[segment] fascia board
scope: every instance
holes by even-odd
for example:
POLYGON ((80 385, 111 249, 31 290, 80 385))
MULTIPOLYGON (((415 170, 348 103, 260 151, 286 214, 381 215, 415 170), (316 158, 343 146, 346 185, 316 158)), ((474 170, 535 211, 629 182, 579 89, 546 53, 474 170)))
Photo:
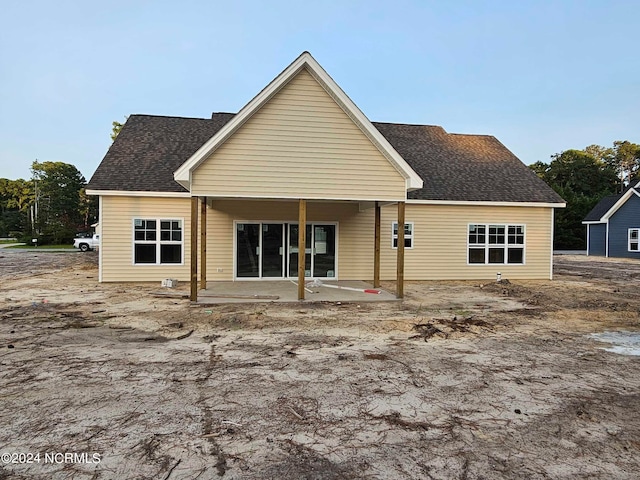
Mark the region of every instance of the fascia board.
POLYGON ((207 198, 223 200, 225 199, 234 200, 286 200, 297 201, 301 198, 311 201, 328 202, 338 201, 339 202, 376 202, 374 201, 386 202, 390 204, 394 204, 398 202, 406 202, 405 198, 390 199, 362 198, 336 197, 300 195, 288 196, 266 195, 257 195, 245 194, 231 195, 227 194, 223 195, 201 193, 193 196, 207 196, 207 198))
POLYGON ((479 206, 496 206, 519 207, 535 207, 558 208, 565 208, 567 203, 530 202, 524 202, 484 201, 466 201, 444 200, 428 200, 408 199, 407 204, 441 205, 479 206))
POLYGON ((640 194, 633 188, 631 188, 601 217, 601 220, 606 221, 614 215, 616 211, 624 205, 629 198, 634 194, 640 198, 640 194))
POLYGON ((188 192, 171 192, 137 191, 109 190, 87 190, 86 195, 107 196, 117 196, 140 197, 152 197, 175 198, 188 198, 192 195, 188 192))

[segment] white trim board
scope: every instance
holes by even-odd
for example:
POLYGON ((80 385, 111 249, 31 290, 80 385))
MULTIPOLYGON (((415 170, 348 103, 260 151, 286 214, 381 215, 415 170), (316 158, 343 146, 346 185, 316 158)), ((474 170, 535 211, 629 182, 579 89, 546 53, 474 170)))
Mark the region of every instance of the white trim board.
POLYGON ((477 206, 499 206, 522 207, 532 207, 555 208, 565 208, 567 203, 526 202, 514 202, 492 201, 467 201, 445 200, 425 200, 407 199, 406 204, 443 205, 477 206))
POLYGON ((172 192, 150 191, 132 191, 110 190, 86 190, 86 195, 111 196, 123 196, 146 197, 176 198, 190 198, 191 194, 188 192, 172 192))
POLYGON ((205 143, 185 162, 174 172, 174 179, 184 187, 190 189, 192 172, 201 164, 280 90, 305 67, 310 73, 370 140, 373 144, 405 179, 407 190, 420 189, 424 185, 421 177, 417 174, 378 130, 373 125, 364 114, 308 52, 304 52, 295 60, 244 107, 212 137, 205 143))
MULTIPOLYGON (((520 202, 467 201, 447 200, 419 200, 402 198, 394 199, 385 199, 365 198, 359 199, 339 197, 313 197, 305 196, 305 200, 321 201, 371 202, 372 205, 363 209, 373 208, 373 202, 377 201, 381 202, 381 206, 385 206, 392 205, 400 201, 415 205, 439 205, 484 206, 527 207, 554 208, 566 208, 566 203, 520 202)), ((170 198, 190 198, 192 195, 188 192, 133 191, 105 190, 86 190, 87 195, 110 196, 124 196, 170 198)), ((202 195, 212 199, 217 199, 222 200, 226 199, 271 200, 299 200, 301 196, 274 196, 268 197, 264 196, 244 195, 226 195, 220 196, 213 194, 202 195)), ((604 223, 604 221, 593 221, 589 222, 582 222, 583 224, 592 223, 604 223)))
POLYGON ((628 200, 634 194, 640 198, 640 194, 633 188, 631 188, 601 217, 601 220, 609 220, 617 210, 623 206, 628 200))
POLYGON ((210 199, 219 200, 263 200, 267 201, 272 200, 278 200, 299 201, 300 199, 304 199, 308 201, 329 202, 356 202, 360 203, 365 202, 371 202, 373 207, 373 202, 378 201, 385 204, 395 204, 398 202, 405 202, 405 198, 393 199, 359 198, 330 197, 320 196, 321 197, 304 195, 290 196, 274 196, 252 195, 228 195, 220 196, 209 194, 198 195, 201 196, 205 196, 210 199))

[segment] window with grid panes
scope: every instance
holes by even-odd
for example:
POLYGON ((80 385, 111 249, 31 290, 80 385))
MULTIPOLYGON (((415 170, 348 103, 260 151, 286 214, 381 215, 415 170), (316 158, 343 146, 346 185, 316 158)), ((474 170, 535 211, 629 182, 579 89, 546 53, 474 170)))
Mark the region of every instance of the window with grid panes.
POLYGON ((183 261, 183 233, 182 229, 183 223, 181 219, 147 219, 137 218, 133 220, 134 226, 134 241, 133 256, 134 264, 181 264, 183 261))

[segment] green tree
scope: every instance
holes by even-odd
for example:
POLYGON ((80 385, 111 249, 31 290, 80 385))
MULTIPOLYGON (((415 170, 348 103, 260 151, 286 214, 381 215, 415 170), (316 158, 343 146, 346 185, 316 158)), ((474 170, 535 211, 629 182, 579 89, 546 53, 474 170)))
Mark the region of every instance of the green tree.
POLYGON ((565 190, 569 189, 576 193, 591 197, 601 197, 605 194, 615 191, 617 180, 616 172, 612 167, 598 160, 584 151, 576 150, 568 150, 554 155, 544 178, 552 187, 557 186, 565 190))
POLYGON ((592 144, 586 147, 583 151, 591 156, 600 162, 606 164, 610 164, 612 158, 614 154, 613 148, 606 148, 599 145, 592 144))
POLYGON ((83 220, 83 230, 88 230, 91 224, 97 221, 98 217, 98 197, 91 195, 87 195, 84 187, 80 191, 80 213, 83 220))
POLYGON ((555 217, 555 227, 554 248, 561 249, 586 249, 585 229, 581 222, 586 215, 604 196, 615 192, 618 180, 614 166, 605 161, 607 153, 601 147, 591 146, 584 150, 568 150, 552 156, 552 161, 548 164, 537 162, 529 166, 533 171, 556 191, 567 203, 566 208, 557 210, 555 217))
POLYGON ((549 164, 539 161, 538 161, 528 166, 536 173, 537 176, 546 181, 546 176, 549 169, 549 164))
POLYGON ((21 237, 30 230, 30 224, 29 220, 30 208, 33 203, 33 186, 32 182, 21 179, 13 180, 2 178, 0 181, 0 237, 13 236, 21 237))
MULTIPOLYGON (((113 142, 116 138, 118 136, 124 125, 124 124, 117 121, 113 121, 112 124, 112 132, 110 136, 113 142)), ((126 116, 125 119, 125 123, 127 122, 128 116, 126 116)))
POLYGON ((86 180, 75 166, 62 162, 42 162, 34 161, 31 168, 34 185, 36 216, 36 229, 45 242, 63 243, 71 240, 77 230, 83 223, 81 207, 81 192, 86 185, 86 180))
POLYGON ((628 141, 615 141, 612 151, 612 155, 609 164, 617 171, 619 182, 619 190, 622 191, 626 185, 634 179, 640 169, 640 145, 632 143, 628 141))

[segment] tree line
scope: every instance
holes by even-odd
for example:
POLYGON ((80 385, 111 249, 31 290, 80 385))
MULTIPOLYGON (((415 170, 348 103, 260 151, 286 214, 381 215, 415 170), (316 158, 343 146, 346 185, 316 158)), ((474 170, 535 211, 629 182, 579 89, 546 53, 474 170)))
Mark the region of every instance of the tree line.
POLYGON ((597 145, 591 145, 581 150, 572 149, 551 156, 551 163, 537 162, 529 167, 567 202, 566 208, 555 210, 554 249, 586 250, 586 231, 581 222, 590 210, 605 196, 621 192, 631 184, 640 180, 640 145, 626 141, 615 141, 612 147, 604 147, 597 145))
POLYGON ((75 166, 63 162, 35 161, 31 164, 31 179, 27 180, 22 179, 12 180, 0 177, 0 237, 11 237, 30 243, 32 239, 37 238, 39 244, 58 244, 69 243, 78 232, 88 231, 97 218, 97 199, 86 195, 85 189, 87 181, 75 166))

